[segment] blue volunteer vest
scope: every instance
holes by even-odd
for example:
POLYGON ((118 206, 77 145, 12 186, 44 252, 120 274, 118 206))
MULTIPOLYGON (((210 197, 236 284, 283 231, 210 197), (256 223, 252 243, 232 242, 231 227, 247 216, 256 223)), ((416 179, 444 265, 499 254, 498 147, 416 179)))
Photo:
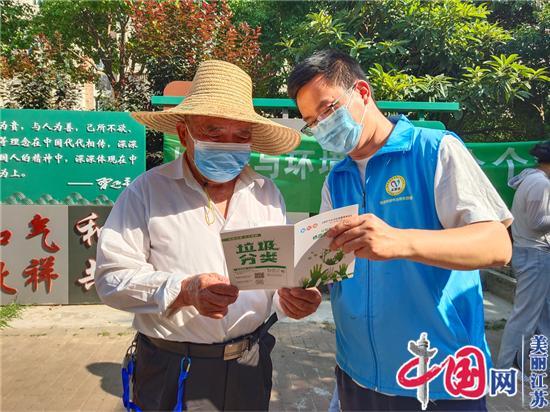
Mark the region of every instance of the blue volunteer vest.
MULTIPOLYGON (((422 332, 427 332, 431 347, 439 350, 429 365, 439 363, 465 345, 474 345, 484 352, 487 362, 487 371, 491 366, 490 353, 485 336, 482 289, 478 271, 466 271, 448 270, 406 260, 372 261, 357 257, 353 278, 334 284, 331 293, 332 308, 336 326, 337 363, 350 377, 362 386, 388 394, 416 397, 416 391, 399 387, 395 376, 400 366, 414 356, 406 349, 410 340, 418 340, 422 332)), ((336 165, 327 177, 333 208, 359 204, 360 214, 371 212, 395 228, 438 230, 443 228, 438 218, 434 198, 434 176, 437 164, 439 145, 444 135, 456 136, 452 132, 414 127, 404 115, 392 120, 396 124, 387 142, 368 162, 364 182, 355 163, 349 156, 336 165)), ((449 399, 453 397, 445 391, 442 373, 429 384, 430 399, 449 399)))

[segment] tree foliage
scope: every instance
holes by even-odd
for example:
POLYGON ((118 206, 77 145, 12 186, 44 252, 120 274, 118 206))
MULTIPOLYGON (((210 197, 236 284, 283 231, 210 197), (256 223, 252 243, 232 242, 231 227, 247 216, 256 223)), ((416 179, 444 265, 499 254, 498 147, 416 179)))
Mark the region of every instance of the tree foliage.
POLYGON ((2 86, 0 90, 0 94, 5 107, 16 108, 49 109, 73 109, 78 108, 81 95, 79 86, 66 71, 66 66, 62 58, 62 46, 56 38, 53 43, 49 41, 41 34, 28 39, 27 49, 14 49, 0 57, 0 72, 2 79, 2 86))
POLYGON ((445 123, 465 135, 489 135, 496 138, 540 138, 546 134, 545 119, 548 113, 547 85, 550 80, 547 70, 548 38, 542 34, 547 30, 549 4, 545 2, 531 10, 534 15, 532 25, 506 28, 497 21, 489 19, 492 12, 487 4, 461 0, 443 0, 435 2, 416 0, 381 0, 376 2, 338 3, 326 5, 307 15, 305 20, 278 43, 286 59, 288 68, 316 50, 331 47, 341 49, 356 58, 361 64, 374 87, 377 99, 398 100, 459 101, 463 108, 462 116, 458 119, 440 114, 445 123), (527 58, 525 62, 521 53, 525 50, 527 58))
POLYGON ((239 24, 232 23, 233 14, 226 1, 203 2, 187 1, 178 1, 160 2, 149 0, 128 1, 134 32, 131 48, 133 53, 138 55, 151 83, 153 92, 161 94, 165 85, 172 80, 191 80, 198 65, 201 61, 209 59, 220 59, 236 64, 249 73, 256 83, 261 83, 265 76, 263 67, 267 58, 262 55, 259 42, 260 27, 251 27, 246 21, 239 24))
POLYGON ((59 64, 55 67, 68 76, 75 83, 106 78, 111 93, 99 93, 99 108, 109 110, 136 110, 147 108, 151 93, 161 93, 165 85, 172 80, 191 80, 198 64, 205 59, 217 58, 232 62, 242 67, 258 82, 269 75, 264 68, 266 57, 262 55, 259 44, 260 29, 250 27, 247 23, 233 24, 231 10, 225 0, 209 2, 184 1, 130 0, 113 1, 109 0, 71 0, 44 0, 34 17, 28 7, 19 5, 13 0, 8 0, 12 9, 5 12, 10 38, 17 40, 7 47, 6 54, 11 59, 5 59, 3 65, 3 77, 8 78, 16 72, 21 78, 32 74, 26 66, 18 64, 19 57, 24 54, 29 55, 29 44, 38 36, 50 45, 61 44, 60 48, 52 49, 48 56, 59 64), (13 17, 24 12, 30 17, 23 19, 13 17))
POLYGON ((468 139, 508 139, 548 137, 550 81, 547 70, 550 65, 550 2, 539 0, 516 2, 503 0, 486 3, 473 0, 414 0, 340 1, 164 0, 43 0, 38 8, 15 0, 2 0, 2 35, 0 65, 4 104, 16 107, 57 108, 74 106, 79 85, 93 80, 99 86, 98 107, 104 110, 147 110, 151 94, 161 94, 166 84, 173 80, 190 80, 201 60, 216 58, 232 62, 246 70, 253 78, 256 96, 274 97, 285 95, 286 78, 295 63, 319 49, 334 47, 347 52, 359 60, 375 90, 375 98, 382 100, 459 101, 464 109, 460 116, 434 115, 468 139))

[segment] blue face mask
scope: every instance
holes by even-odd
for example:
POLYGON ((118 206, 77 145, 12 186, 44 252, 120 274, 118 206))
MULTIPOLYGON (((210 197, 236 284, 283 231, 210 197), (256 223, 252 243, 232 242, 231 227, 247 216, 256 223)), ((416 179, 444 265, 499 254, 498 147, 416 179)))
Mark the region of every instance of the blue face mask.
POLYGON ((363 121, 366 111, 366 105, 359 124, 352 117, 347 107, 343 106, 334 111, 334 113, 322 120, 312 128, 313 135, 324 150, 330 151, 338 153, 347 154, 356 148, 360 139, 363 127, 363 121))
POLYGON ((238 176, 249 161, 251 152, 251 145, 247 143, 215 143, 195 140, 189 133, 194 143, 194 162, 197 168, 202 175, 209 180, 218 183, 224 183, 232 180, 238 176))

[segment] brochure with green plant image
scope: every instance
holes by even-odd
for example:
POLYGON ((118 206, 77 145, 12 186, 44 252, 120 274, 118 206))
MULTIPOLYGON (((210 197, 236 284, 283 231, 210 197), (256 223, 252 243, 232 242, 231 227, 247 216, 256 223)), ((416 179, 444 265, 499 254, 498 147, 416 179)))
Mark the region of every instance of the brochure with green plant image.
POLYGON ((353 253, 345 254, 341 249, 332 251, 329 246, 331 240, 324 235, 329 229, 342 220, 358 213, 358 205, 352 205, 328 211, 301 221, 293 225, 283 225, 256 227, 248 229, 222 231, 220 235, 225 256, 230 282, 241 290, 266 289, 277 289, 283 287, 312 287, 343 280, 353 276, 355 257, 353 253))

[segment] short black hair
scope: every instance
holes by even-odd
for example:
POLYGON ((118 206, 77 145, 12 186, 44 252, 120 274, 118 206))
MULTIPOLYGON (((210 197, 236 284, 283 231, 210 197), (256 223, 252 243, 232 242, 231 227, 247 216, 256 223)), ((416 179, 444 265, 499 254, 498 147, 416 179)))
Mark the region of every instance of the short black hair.
POLYGON ((535 157, 537 159, 538 163, 550 163, 550 140, 546 140, 548 141, 541 142, 537 144, 531 149, 529 153, 535 157))
POLYGON ((366 80, 365 74, 359 64, 359 62, 347 54, 335 49, 326 49, 317 52, 297 64, 292 71, 288 79, 287 86, 288 94, 292 99, 296 99, 297 94, 302 87, 318 75, 323 75, 324 79, 333 85, 337 85, 346 88, 351 87, 356 80, 366 80))

